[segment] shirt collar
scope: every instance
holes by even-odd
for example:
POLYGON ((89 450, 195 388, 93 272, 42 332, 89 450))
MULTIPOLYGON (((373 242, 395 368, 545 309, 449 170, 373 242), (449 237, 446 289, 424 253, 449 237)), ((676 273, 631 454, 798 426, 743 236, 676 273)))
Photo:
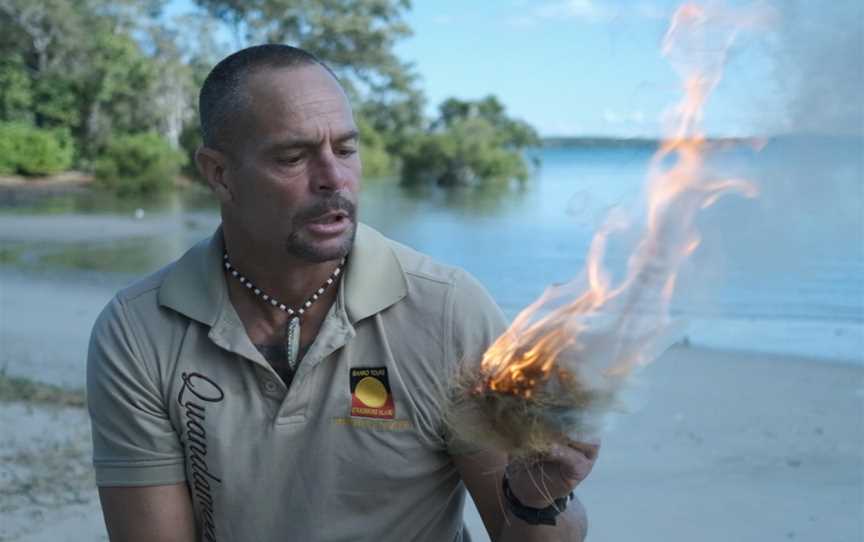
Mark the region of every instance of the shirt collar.
MULTIPOLYGON (((350 254, 343 279, 346 311, 350 321, 354 323, 377 313, 396 303, 407 295, 408 289, 404 271, 388 239, 372 228, 361 223, 358 227, 354 245, 350 254)), ((179 259, 168 271, 159 291, 158 298, 160 304, 193 319, 212 326, 219 320, 227 301, 227 288, 222 267, 224 248, 221 225, 211 238, 198 243, 179 259)))
POLYGON ((216 322, 227 299, 227 290, 222 269, 222 257, 224 250, 221 225, 213 235, 195 245, 170 267, 158 293, 159 304, 185 315, 190 318, 211 326, 216 322))
POLYGON ((350 321, 354 323, 382 311, 405 297, 408 292, 407 282, 404 271, 393 249, 391 242, 374 229, 361 223, 358 228, 354 246, 349 256, 344 281, 346 308, 350 321))

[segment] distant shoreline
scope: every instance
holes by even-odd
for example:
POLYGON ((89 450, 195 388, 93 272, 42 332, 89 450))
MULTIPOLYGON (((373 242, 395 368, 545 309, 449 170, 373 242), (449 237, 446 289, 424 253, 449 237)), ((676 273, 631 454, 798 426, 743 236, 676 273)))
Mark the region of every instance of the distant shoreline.
MULTIPOLYGON (((93 174, 76 170, 70 170, 55 174, 32 177, 28 177, 20 175, 0 175, 0 208, 18 206, 54 197, 81 194, 89 194, 100 193, 111 194, 111 191, 98 187, 93 174)), ((182 174, 175 177, 175 188, 181 190, 194 189, 204 184, 182 174)))
MULTIPOLYGON (((598 136, 549 136, 541 138, 541 148, 657 148, 666 138, 637 137, 598 136)), ((761 147, 767 144, 781 140, 786 141, 803 141, 844 142, 854 142, 860 145, 864 145, 864 136, 857 135, 804 134, 784 134, 768 136, 728 137, 708 137, 707 142, 713 146, 738 146, 761 147)))
POLYGON ((25 187, 32 189, 49 189, 58 187, 83 186, 87 185, 93 181, 93 175, 88 173, 76 170, 70 170, 51 175, 43 175, 31 177, 27 177, 22 175, 0 175, 0 187, 10 187, 12 188, 25 187))
MULTIPOLYGON (((656 148, 665 140, 660 138, 648 138, 636 137, 632 138, 595 136, 563 137, 541 137, 542 148, 656 148)), ((728 138, 708 138, 708 143, 714 145, 745 145, 750 146, 767 141, 767 139, 751 137, 730 137, 728 138)))

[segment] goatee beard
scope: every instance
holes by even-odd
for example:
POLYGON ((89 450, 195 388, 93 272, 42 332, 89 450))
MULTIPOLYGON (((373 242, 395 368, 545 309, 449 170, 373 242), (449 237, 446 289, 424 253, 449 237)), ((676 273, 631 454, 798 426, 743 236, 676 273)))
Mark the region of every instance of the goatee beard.
POLYGON ((356 205, 343 196, 337 194, 300 211, 294 218, 294 232, 287 239, 285 245, 286 252, 297 258, 313 263, 320 263, 340 259, 347 256, 353 246, 356 235, 357 226, 356 215, 356 205), (318 246, 313 242, 303 238, 301 234, 303 224, 332 211, 343 211, 347 215, 343 220, 351 220, 351 230, 347 232, 341 244, 336 247, 323 248, 318 246))

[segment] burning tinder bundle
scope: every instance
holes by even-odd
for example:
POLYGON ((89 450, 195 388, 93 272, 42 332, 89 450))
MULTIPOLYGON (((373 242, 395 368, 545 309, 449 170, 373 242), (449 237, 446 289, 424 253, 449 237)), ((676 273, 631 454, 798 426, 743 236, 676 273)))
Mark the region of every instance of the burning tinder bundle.
POLYGON ((603 265, 608 239, 613 235, 633 231, 634 226, 620 214, 611 214, 593 238, 583 273, 569 284, 549 288, 542 297, 519 314, 507 331, 486 351, 479 365, 462 369, 455 380, 445 418, 457 438, 524 457, 547 451, 554 443, 594 436, 600 431, 606 413, 617 407, 619 392, 634 369, 655 359, 678 338, 668 310, 680 265, 700 245, 695 223, 698 212, 714 203, 721 195, 732 192, 753 198, 758 191, 746 180, 714 178, 703 165, 707 141, 701 130, 701 112, 708 95, 720 79, 725 53, 741 24, 730 25, 728 16, 719 21, 726 26, 721 43, 716 43, 717 33, 707 33, 709 23, 717 23, 704 8, 690 4, 679 7, 664 38, 663 51, 682 75, 685 97, 670 116, 670 136, 662 142, 649 167, 644 216, 639 222, 637 240, 622 279, 615 283, 603 265))

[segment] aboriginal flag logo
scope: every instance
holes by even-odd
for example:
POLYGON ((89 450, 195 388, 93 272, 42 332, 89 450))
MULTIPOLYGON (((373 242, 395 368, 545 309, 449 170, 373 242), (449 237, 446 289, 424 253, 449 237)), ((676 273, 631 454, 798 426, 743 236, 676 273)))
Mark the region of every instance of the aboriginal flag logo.
POLYGON ((359 417, 385 419, 393 419, 395 415, 394 403, 385 366, 375 368, 350 368, 351 417, 359 417))

